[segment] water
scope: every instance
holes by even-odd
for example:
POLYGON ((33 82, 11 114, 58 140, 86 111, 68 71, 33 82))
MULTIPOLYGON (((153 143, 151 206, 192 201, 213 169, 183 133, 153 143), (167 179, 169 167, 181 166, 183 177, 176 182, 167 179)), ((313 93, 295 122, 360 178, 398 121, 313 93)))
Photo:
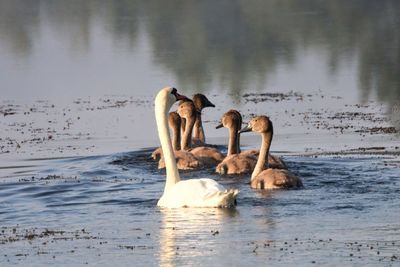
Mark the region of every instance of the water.
POLYGON ((128 2, 114 1, 32 1, 13 1, 1 0, 0 38, 0 72, 2 83, 1 89, 4 98, 72 96, 111 94, 140 94, 144 90, 153 92, 168 83, 191 92, 199 91, 240 92, 247 90, 299 90, 303 91, 319 89, 340 92, 353 99, 377 98, 392 104, 399 100, 398 56, 399 38, 399 1, 338 1, 327 3, 323 1, 233 1, 209 1, 181 3, 174 1, 168 3, 133 1, 128 2))
POLYGON ((99 157, 88 157, 56 160, 48 163, 57 167, 44 168, 35 178, 3 182, 0 190, 2 227, 6 231, 2 235, 2 264, 40 265, 46 263, 60 265, 107 265, 111 262, 120 266, 134 264, 150 266, 163 265, 221 265, 268 264, 277 265, 311 265, 314 260, 319 265, 341 265, 390 263, 393 255, 397 255, 400 243, 398 198, 400 181, 397 168, 389 168, 383 164, 384 158, 370 156, 338 158, 326 157, 285 157, 292 171, 303 178, 305 189, 299 190, 261 192, 248 187, 248 177, 224 178, 211 174, 209 170, 185 173, 184 177, 211 177, 230 187, 241 189, 236 209, 191 209, 165 210, 155 206, 163 188, 164 174, 156 169, 156 163, 148 162, 149 149, 140 151, 99 157), (18 233, 36 228, 36 234, 45 229, 68 232, 61 236, 36 237, 31 240, 6 241, 15 226, 18 233), (46 174, 61 176, 50 177, 46 174))
MULTIPOLYGON (((399 47, 400 9, 398 1, 192 1, 23 1, 0 0, 0 182, 0 266, 20 265, 95 266, 249 266, 308 266, 399 265, 400 238, 399 167, 400 84, 399 47), (226 151, 226 129, 214 129, 223 113, 233 107, 243 113, 245 122, 255 114, 268 114, 274 124, 273 153, 284 157, 292 172, 302 178, 305 187, 301 190, 275 191, 254 191, 248 186, 249 177, 219 177, 210 169, 180 173, 183 178, 211 177, 228 187, 240 188, 237 208, 231 209, 161 209, 155 206, 164 186, 165 175, 148 156, 158 144, 153 112, 154 94, 164 85, 172 85, 188 96, 196 92, 204 92, 217 107, 205 110, 203 120, 208 142, 226 151)), ((259 135, 249 134, 242 137, 242 144, 246 149, 259 147, 259 135)))

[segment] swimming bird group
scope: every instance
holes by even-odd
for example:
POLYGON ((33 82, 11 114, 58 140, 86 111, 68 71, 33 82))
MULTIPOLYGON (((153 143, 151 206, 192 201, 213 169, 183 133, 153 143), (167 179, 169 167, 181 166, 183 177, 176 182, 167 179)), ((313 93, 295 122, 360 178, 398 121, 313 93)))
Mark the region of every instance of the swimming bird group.
POLYGON ((207 178, 183 180, 180 179, 179 170, 193 170, 213 166, 216 173, 233 175, 237 174, 246 175, 251 173, 250 184, 252 188, 264 190, 268 189, 291 188, 303 187, 300 179, 289 171, 283 160, 278 157, 269 154, 270 147, 273 135, 273 125, 269 117, 263 115, 252 118, 246 127, 242 128, 242 115, 236 110, 230 110, 223 115, 220 124, 216 128, 229 128, 229 138, 227 155, 225 156, 216 148, 207 144, 201 117, 203 109, 207 107, 216 107, 203 94, 197 94, 191 99, 179 94, 176 88, 166 87, 159 91, 155 99, 155 111, 157 126, 161 146, 152 153, 153 160, 159 160, 158 167, 166 169, 166 181, 163 194, 156 205, 169 208, 188 207, 228 207, 236 205, 236 198, 239 192, 237 189, 226 189, 215 180, 207 178), (251 131, 260 134, 262 140, 260 150, 240 151, 240 134, 251 131), (177 111, 169 112, 173 104, 180 100, 177 111), (169 127, 172 131, 172 141, 170 134, 169 127))

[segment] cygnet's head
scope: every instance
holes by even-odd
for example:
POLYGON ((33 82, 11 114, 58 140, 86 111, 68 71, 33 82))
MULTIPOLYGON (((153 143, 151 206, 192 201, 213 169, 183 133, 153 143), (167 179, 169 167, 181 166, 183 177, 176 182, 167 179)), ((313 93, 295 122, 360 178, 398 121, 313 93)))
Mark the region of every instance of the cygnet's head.
POLYGON ((273 127, 272 123, 268 117, 266 116, 258 116, 251 119, 247 126, 246 126, 238 132, 240 133, 252 131, 254 132, 261 133, 271 132, 273 131, 273 127))
POLYGON ((236 127, 236 128, 240 129, 242 121, 242 118, 240 113, 236 110, 229 110, 228 112, 224 113, 224 114, 221 119, 221 123, 217 126, 216 125, 216 129, 223 127, 228 128, 232 128, 236 127))
POLYGON ((180 104, 177 110, 177 112, 181 118, 188 119, 197 117, 196 116, 196 109, 193 102, 191 101, 185 101, 180 104))
POLYGON ((210 101, 205 95, 201 94, 195 94, 193 97, 193 101, 196 108, 199 112, 201 112, 203 108, 208 107, 214 107, 216 106, 212 103, 210 101))

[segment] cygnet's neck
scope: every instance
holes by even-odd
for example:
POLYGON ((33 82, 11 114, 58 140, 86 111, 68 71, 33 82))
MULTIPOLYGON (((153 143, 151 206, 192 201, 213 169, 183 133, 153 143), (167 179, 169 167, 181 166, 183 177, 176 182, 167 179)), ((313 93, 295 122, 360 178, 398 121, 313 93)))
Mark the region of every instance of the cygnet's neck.
POLYGON ((169 125, 172 130, 172 142, 173 148, 176 152, 177 151, 181 149, 181 128, 180 130, 181 125, 180 121, 170 121, 169 125))
POLYGON ((193 116, 187 116, 185 119, 186 123, 185 128, 185 130, 182 137, 181 144, 181 149, 185 151, 186 151, 190 150, 191 146, 192 133, 195 121, 195 117, 193 116))
POLYGON ((264 167, 267 162, 268 165, 268 158, 270 147, 272 140, 273 132, 272 125, 270 131, 261 133, 262 139, 262 141, 258 159, 255 168, 252 173, 251 180, 252 180, 260 174, 264 169, 264 167))
POLYGON ((202 124, 201 112, 199 111, 197 111, 196 114, 196 120, 194 125, 193 136, 196 139, 204 143, 205 143, 205 137, 204 130, 202 124))
POLYGON ((239 149, 239 139, 240 137, 238 131, 239 129, 238 124, 235 123, 232 127, 229 128, 229 139, 227 156, 240 153, 238 149, 239 149))

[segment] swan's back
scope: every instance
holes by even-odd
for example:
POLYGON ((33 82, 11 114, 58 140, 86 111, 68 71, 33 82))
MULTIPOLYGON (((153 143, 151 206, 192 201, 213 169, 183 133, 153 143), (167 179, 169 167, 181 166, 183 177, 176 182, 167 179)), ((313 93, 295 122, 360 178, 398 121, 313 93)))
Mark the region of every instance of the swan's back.
POLYGON ((239 192, 237 189, 230 189, 228 190, 214 180, 206 178, 200 179, 193 179, 181 181, 177 183, 167 192, 165 192, 158 202, 158 206, 171 208, 190 207, 230 207, 236 205, 236 197, 239 192))

